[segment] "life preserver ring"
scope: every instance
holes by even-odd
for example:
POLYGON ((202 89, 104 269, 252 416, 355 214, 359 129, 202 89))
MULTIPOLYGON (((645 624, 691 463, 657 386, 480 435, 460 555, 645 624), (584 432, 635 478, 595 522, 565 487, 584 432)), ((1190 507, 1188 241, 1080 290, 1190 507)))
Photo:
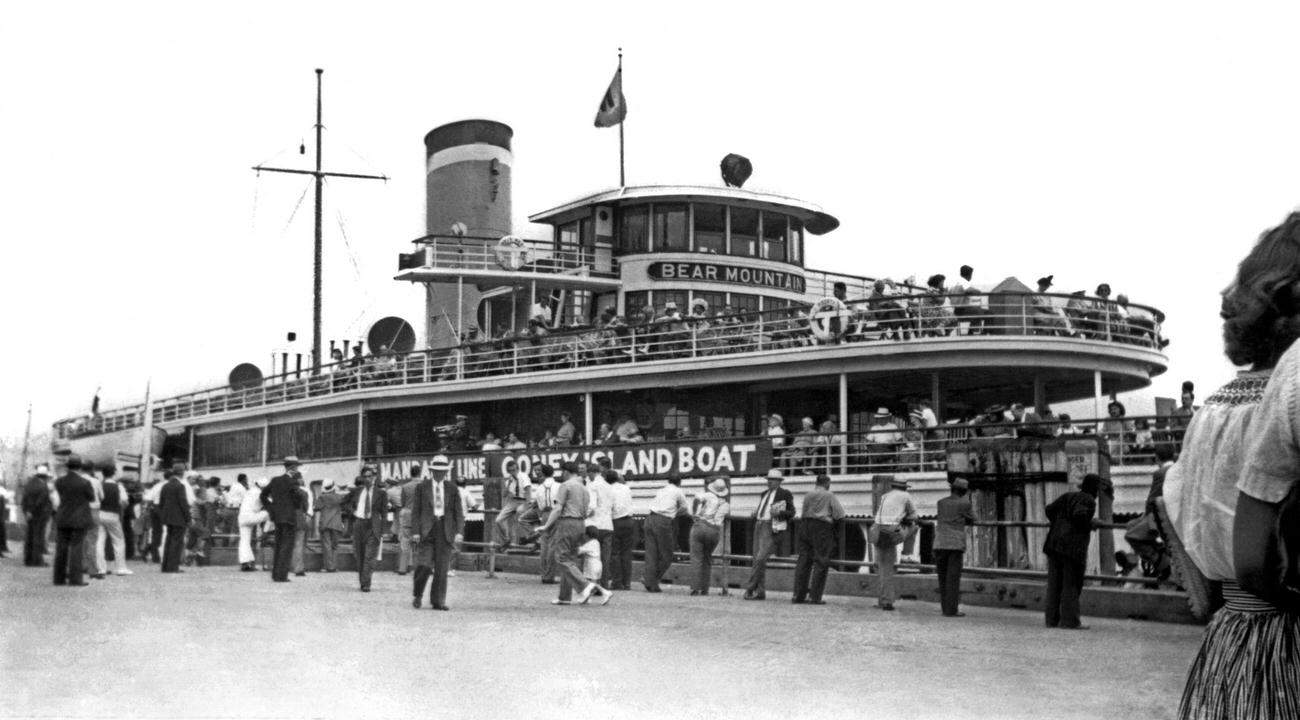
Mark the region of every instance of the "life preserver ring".
POLYGON ((512 271, 520 270, 524 266, 532 262, 533 258, 533 253, 531 249, 521 238, 512 235, 508 235, 501 238, 495 249, 495 253, 498 264, 505 269, 512 271))
POLYGON ((809 322, 813 335, 822 342, 834 342, 839 340, 847 330, 848 320, 851 314, 845 304, 837 298, 832 296, 820 299, 812 307, 809 314, 809 322), (837 317, 840 322, 833 322, 837 317))

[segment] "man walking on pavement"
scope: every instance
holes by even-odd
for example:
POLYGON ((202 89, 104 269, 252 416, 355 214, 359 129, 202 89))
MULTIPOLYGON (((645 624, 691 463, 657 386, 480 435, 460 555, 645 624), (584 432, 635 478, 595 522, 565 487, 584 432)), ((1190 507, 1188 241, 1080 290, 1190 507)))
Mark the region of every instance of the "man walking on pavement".
POLYGON ((382 489, 377 486, 377 470, 368 464, 363 469, 345 505, 353 515, 353 551, 359 579, 360 591, 369 593, 375 566, 378 560, 387 499, 382 489))
POLYGON ((432 579, 429 601, 432 609, 446 611, 450 609, 446 601, 448 574, 452 552, 462 542, 465 519, 463 506, 457 486, 449 480, 450 463, 444 455, 437 455, 430 462, 430 480, 417 483, 413 497, 412 520, 412 539, 415 543, 415 570, 412 606, 419 609, 426 584, 432 579))
POLYGON ((607 604, 612 597, 612 591, 586 579, 582 571, 578 548, 586 541, 585 522, 590 509, 588 492, 578 472, 577 463, 567 461, 562 464, 563 482, 558 488, 554 506, 542 530, 551 533, 561 573, 559 595, 552 603, 558 605, 569 605, 573 601, 573 589, 579 589, 578 602, 583 605, 596 593, 600 593, 600 604, 607 604))

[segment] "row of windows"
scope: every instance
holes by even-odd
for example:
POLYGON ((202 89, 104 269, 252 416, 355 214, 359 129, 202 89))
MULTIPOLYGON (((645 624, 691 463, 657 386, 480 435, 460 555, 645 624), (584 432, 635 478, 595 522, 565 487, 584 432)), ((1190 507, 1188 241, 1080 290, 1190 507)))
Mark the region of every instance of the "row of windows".
POLYGON ((355 457, 357 452, 357 420, 355 415, 334 417, 270 426, 268 455, 270 459, 277 460, 289 455, 297 455, 301 460, 347 457, 355 457))
POLYGON ((708 303, 707 314, 712 315, 728 306, 736 313, 750 313, 788 308, 799 303, 782 298, 776 298, 744 293, 676 290, 663 290, 658 289, 651 291, 625 292, 625 315, 640 310, 648 305, 655 308, 657 314, 662 314, 665 306, 668 302, 674 302, 682 314, 690 313, 691 303, 698 299, 702 299, 708 303))
POLYGON ((688 251, 765 259, 798 264, 802 262, 803 229, 801 221, 778 212, 700 203, 659 203, 650 205, 621 208, 615 247, 625 253, 688 251))
POLYGON ((197 467, 205 467, 261 464, 263 447, 263 432, 261 428, 200 435, 194 438, 194 462, 197 467))
MULTIPOLYGON (((269 462, 275 462, 289 455, 297 455, 301 460, 355 457, 357 452, 357 423, 355 414, 270 426, 267 453, 269 462)), ((194 460, 196 467, 259 465, 263 463, 263 428, 251 429, 196 435, 194 443, 194 460)))

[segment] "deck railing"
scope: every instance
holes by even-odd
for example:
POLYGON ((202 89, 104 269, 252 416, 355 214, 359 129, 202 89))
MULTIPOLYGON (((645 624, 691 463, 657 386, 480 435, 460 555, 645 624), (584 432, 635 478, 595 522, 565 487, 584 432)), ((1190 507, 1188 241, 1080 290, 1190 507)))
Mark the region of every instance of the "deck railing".
MULTIPOLYGON (((154 422, 167 422, 376 388, 464 381, 525 373, 611 365, 667 362, 792 350, 813 353, 854 343, 927 343, 1010 336, 1056 338, 1152 349, 1163 349, 1158 310, 1141 306, 1122 307, 1113 301, 1065 296, 1006 294, 989 296, 985 306, 979 296, 928 294, 885 297, 839 303, 824 301, 815 305, 728 315, 617 319, 605 326, 562 329, 539 328, 506 337, 473 341, 452 348, 375 356, 324 366, 320 375, 280 374, 253 386, 212 388, 160 400, 154 406, 154 422)), ((60 438, 142 425, 142 404, 87 418, 70 418, 54 425, 60 438)))
POLYGON ((551 241, 520 240, 514 244, 502 244, 497 240, 488 238, 430 235, 414 240, 418 251, 409 262, 410 267, 446 270, 510 271, 524 273, 550 274, 587 272, 597 276, 617 277, 619 272, 617 259, 613 257, 612 248, 593 248, 574 245, 557 245, 551 241))

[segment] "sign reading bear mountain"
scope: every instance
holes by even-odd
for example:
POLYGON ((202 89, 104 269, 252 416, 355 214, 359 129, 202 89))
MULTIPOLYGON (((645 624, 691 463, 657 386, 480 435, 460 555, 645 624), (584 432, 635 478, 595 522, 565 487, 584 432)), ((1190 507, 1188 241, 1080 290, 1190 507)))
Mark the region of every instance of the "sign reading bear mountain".
POLYGON ((777 270, 715 263, 697 262, 655 262, 648 265, 647 271, 650 278, 660 280, 695 280, 727 283, 778 289, 801 293, 805 292, 805 280, 801 275, 777 270))

